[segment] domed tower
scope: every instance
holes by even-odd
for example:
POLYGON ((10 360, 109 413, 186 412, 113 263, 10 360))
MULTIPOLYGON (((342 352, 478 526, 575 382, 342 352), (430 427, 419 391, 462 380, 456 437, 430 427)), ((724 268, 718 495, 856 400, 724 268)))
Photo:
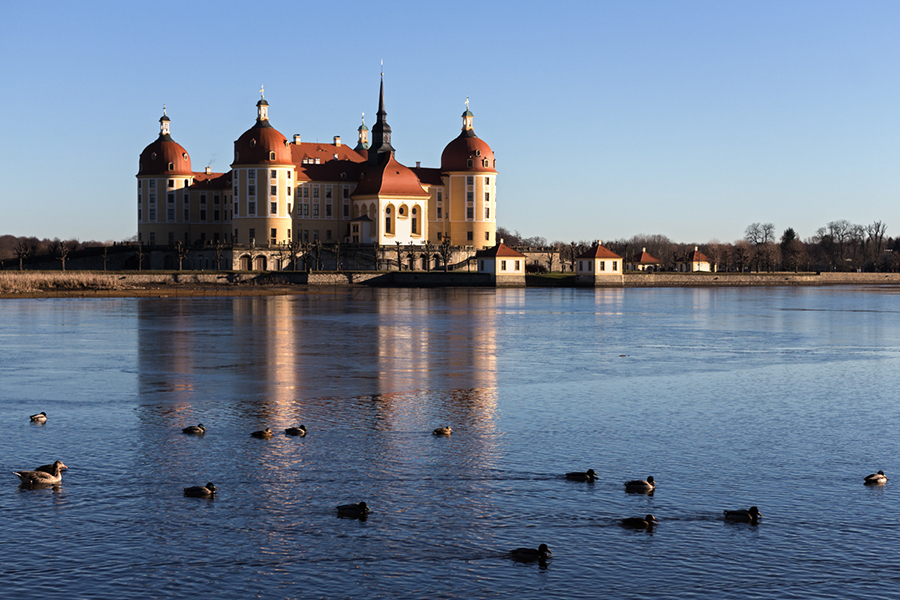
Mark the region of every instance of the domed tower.
MULTIPOLYGON (((446 216, 443 226, 453 245, 466 245, 478 248, 493 247, 496 243, 496 162, 493 151, 487 143, 476 136, 473 125, 474 115, 469 109, 467 98, 465 111, 462 115, 463 123, 461 133, 444 148, 441 158, 441 170, 447 180, 446 216)), ((434 227, 442 226, 435 222, 434 227)))
POLYGON ((190 218, 188 189, 193 182, 190 157, 183 147, 172 139, 170 132, 170 121, 164 105, 164 113, 160 120, 160 132, 158 138, 144 149, 139 157, 138 188, 138 241, 144 244, 172 244, 176 241, 187 242, 190 218))
POLYGON ((285 244, 291 240, 293 233, 291 229, 295 179, 295 172, 288 140, 269 123, 267 102, 261 89, 261 98, 257 103, 257 121, 234 142, 234 160, 232 164, 233 208, 233 240, 234 244, 262 246, 285 244))
POLYGON ((363 112, 362 117, 362 122, 358 130, 358 142, 354 150, 357 152, 365 152, 366 154, 370 146, 369 141, 369 130, 364 121, 365 114, 363 112))

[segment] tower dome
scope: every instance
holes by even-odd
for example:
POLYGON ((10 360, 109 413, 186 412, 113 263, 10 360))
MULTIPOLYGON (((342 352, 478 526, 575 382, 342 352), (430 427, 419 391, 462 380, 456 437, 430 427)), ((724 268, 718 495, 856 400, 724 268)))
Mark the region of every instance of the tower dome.
POLYGON ((441 158, 441 170, 445 172, 456 171, 487 172, 496 173, 494 153, 488 144, 475 135, 473 125, 473 113, 468 109, 468 98, 466 110, 462 115, 463 125, 460 135, 449 143, 443 150, 441 158))
POLYGON ((191 164, 189 155, 183 147, 172 139, 169 130, 170 120, 167 115, 164 106, 164 113, 160 120, 160 133, 157 139, 145 148, 142 152, 139 159, 139 176, 146 176, 159 175, 170 176, 191 175, 191 164))
POLYGON ((286 137, 273 127, 268 121, 268 102, 262 97, 257 103, 258 117, 255 125, 242 134, 234 143, 234 158, 233 165, 276 164, 291 164, 291 153, 286 137))

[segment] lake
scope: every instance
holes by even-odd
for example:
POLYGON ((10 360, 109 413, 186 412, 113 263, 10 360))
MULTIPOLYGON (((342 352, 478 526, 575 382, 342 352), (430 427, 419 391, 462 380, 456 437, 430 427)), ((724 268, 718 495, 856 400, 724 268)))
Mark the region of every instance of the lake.
POLYGON ((135 299, 0 299, 0 451, 8 476, 0 491, 5 533, 0 540, 0 578, 6 598, 177 598, 202 596, 248 598, 863 598, 884 595, 900 574, 900 508, 892 476, 900 477, 900 305, 897 287, 835 287, 827 288, 611 289, 336 289, 289 296, 135 299), (13 473, 59 459, 68 465, 61 486, 23 489, 13 473), (511 561, 507 551, 543 543, 554 553, 546 563, 511 561), (764 515, 758 525, 724 522, 721 511, 756 505, 764 515), (625 494, 623 481, 652 475, 658 484, 654 495, 625 494), (338 518, 335 506, 363 501, 373 510, 366 520, 338 518), (619 520, 651 513, 661 521, 654 531, 627 530, 619 520), (183 497, 182 488, 211 482, 219 488, 213 500, 183 497), (591 469, 600 475, 595 483, 567 482, 564 473, 591 469), (890 477, 885 486, 863 486, 863 476, 881 469, 890 477), (287 437, 282 430, 303 423, 310 432, 305 438, 287 437), (203 423, 204 436, 186 436, 180 429, 203 423), (249 435, 267 426, 276 434, 266 441, 249 435), (47 424, 32 424, 27 416, 44 410, 47 424), (448 424, 450 437, 433 436, 432 429, 448 424))

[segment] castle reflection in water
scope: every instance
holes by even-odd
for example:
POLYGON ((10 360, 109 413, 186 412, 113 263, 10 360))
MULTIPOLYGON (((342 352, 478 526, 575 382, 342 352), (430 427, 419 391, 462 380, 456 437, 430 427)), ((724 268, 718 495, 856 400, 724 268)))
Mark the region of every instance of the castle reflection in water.
POLYGON ((441 292, 416 290, 364 289, 299 295, 143 300, 138 305, 139 387, 142 405, 154 405, 171 417, 172 427, 204 418, 194 414, 198 403, 213 402, 217 410, 253 416, 263 426, 327 417, 317 413, 335 411, 334 402, 370 404, 368 427, 384 428, 403 427, 411 415, 433 410, 434 417, 469 422, 490 419, 496 407, 497 361, 496 331, 498 311, 524 302, 524 290, 508 290, 500 297, 494 290, 456 289, 441 292))

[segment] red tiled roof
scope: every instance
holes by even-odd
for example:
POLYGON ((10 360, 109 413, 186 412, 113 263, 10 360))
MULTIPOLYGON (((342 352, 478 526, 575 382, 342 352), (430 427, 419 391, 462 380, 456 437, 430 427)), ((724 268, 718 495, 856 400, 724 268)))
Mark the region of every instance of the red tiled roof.
POLYGON ((414 172, 398 162, 391 153, 388 159, 377 165, 365 166, 362 171, 362 176, 352 195, 356 197, 362 196, 377 195, 425 197, 429 196, 422 187, 414 172))
POLYGON ((291 153, 285 136, 273 127, 266 121, 258 121, 255 125, 242 134, 234 143, 235 156, 233 165, 276 164, 291 164, 291 153), (270 157, 270 152, 275 152, 275 157, 273 161, 270 157))
POLYGON ((492 248, 476 251, 476 257, 482 258, 505 257, 526 258, 525 255, 520 253, 501 242, 492 248))
POLYGON ((576 257, 578 259, 620 259, 623 258, 601 245, 596 245, 587 251, 576 257))
POLYGON ((172 139, 169 134, 161 134, 158 138, 143 150, 139 159, 139 171, 138 176, 161 175, 192 175, 190 158, 183 147, 172 139), (173 168, 169 170, 169 163, 173 168))
POLYGON ((689 254, 688 261, 693 262, 710 262, 709 258, 698 250, 694 250, 689 254))
POLYGON ((637 264, 658 264, 662 261, 654 257, 644 250, 641 255, 638 261, 637 260, 637 264))
POLYGON ((446 146, 442 153, 441 160, 441 170, 445 172, 454 171, 464 171, 496 173, 494 153, 488 144, 476 136, 470 129, 463 132, 446 146), (472 160, 472 166, 468 166, 468 160, 472 160), (484 160, 488 161, 488 166, 484 167, 484 160))
POLYGON ((441 170, 436 168, 416 167, 411 169, 416 176, 417 176, 421 183, 434 186, 442 186, 444 183, 441 170))
POLYGON ((204 172, 193 172, 194 180, 190 188, 193 189, 228 190, 231 185, 231 173, 212 173, 208 174, 204 172))

